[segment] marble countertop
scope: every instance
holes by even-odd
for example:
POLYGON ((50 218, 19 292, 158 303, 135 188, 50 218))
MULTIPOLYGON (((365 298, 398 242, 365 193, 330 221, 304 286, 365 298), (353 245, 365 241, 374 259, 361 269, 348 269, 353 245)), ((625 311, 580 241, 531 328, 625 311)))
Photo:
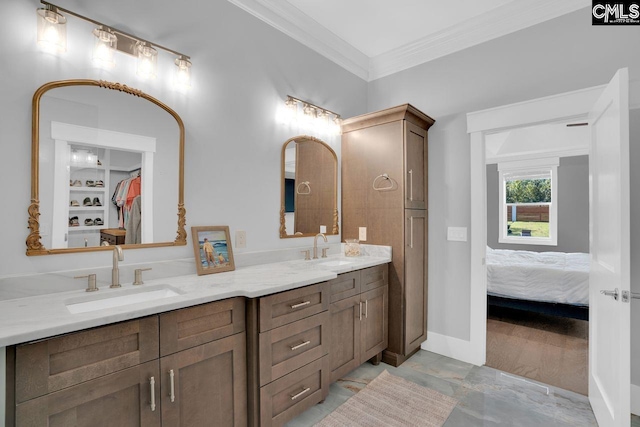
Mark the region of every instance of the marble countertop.
POLYGON ((177 309, 238 296, 255 298, 333 279, 339 274, 391 262, 391 249, 387 251, 378 251, 374 254, 348 258, 341 255, 333 255, 328 258, 308 261, 298 260, 239 267, 235 271, 199 276, 193 274, 163 279, 146 280, 142 286, 124 285, 117 290, 102 286, 98 292, 88 293, 83 290, 74 290, 0 301, 0 347, 21 343, 177 309), (139 302, 82 313, 71 314, 66 305, 93 300, 99 300, 120 297, 125 301, 136 294, 142 294, 156 290, 160 291, 171 290, 179 295, 156 300, 139 302))

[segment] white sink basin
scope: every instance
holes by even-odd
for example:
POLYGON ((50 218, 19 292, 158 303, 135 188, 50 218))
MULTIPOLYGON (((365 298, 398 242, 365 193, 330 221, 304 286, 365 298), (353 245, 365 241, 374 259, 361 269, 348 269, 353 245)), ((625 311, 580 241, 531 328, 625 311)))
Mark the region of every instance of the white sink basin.
POLYGON ((71 314, 77 314, 118 307, 145 302, 168 298, 180 295, 182 292, 178 291, 167 286, 157 286, 148 288, 117 291, 112 295, 98 295, 73 299, 65 302, 66 307, 71 314))
POLYGON ((350 261, 340 260, 336 260, 332 261, 329 261, 318 264, 321 265, 332 267, 342 266, 352 264, 354 263, 350 261))

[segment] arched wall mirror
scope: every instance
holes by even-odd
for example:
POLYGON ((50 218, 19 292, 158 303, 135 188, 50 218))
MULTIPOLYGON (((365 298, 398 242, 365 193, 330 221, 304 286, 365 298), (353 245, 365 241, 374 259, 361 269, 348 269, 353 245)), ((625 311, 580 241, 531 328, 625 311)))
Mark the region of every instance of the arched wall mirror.
POLYGON ((302 135, 290 139, 285 142, 282 149, 281 209, 280 214, 280 238, 289 238, 314 236, 326 227, 326 235, 339 235, 337 200, 337 157, 334 151, 325 142, 310 136, 302 135))
POLYGON ((181 245, 186 245, 184 194, 184 125, 177 113, 158 100, 140 91, 121 84, 92 80, 65 80, 46 83, 36 91, 33 98, 31 203, 28 210, 30 234, 27 239, 27 255, 37 255, 104 250, 109 250, 102 243, 123 244, 125 248, 136 248, 181 245))

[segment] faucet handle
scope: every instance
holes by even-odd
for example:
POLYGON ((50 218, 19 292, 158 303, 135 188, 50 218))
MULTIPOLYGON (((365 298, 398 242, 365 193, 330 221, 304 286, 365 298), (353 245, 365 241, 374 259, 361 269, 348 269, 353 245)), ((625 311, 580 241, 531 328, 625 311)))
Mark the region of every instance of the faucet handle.
POLYGON ((322 249, 322 253, 321 257, 323 258, 327 258, 327 250, 330 248, 326 247, 323 247, 322 249))
POLYGON ((75 276, 74 279, 87 278, 88 278, 88 287, 86 288, 86 292, 91 292, 100 290, 98 289, 96 282, 96 274, 90 274, 86 275, 80 276, 75 276))
POLYGON ((306 249, 308 250, 302 250, 301 253, 305 254, 305 260, 309 260, 311 259, 310 256, 310 249, 306 249))
POLYGON ((135 269, 134 272, 134 280, 133 285, 141 285, 145 282, 142 281, 142 272, 152 270, 152 268, 145 268, 143 269, 135 269))

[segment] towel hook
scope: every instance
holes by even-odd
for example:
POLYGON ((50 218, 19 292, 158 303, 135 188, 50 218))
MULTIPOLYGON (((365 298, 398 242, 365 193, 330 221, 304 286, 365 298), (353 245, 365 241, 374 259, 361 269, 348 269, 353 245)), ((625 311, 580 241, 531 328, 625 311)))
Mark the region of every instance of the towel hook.
POLYGON ((382 173, 384 174, 379 175, 373 180, 373 184, 372 185, 374 190, 379 191, 391 190, 394 189, 394 181, 392 178, 391 179, 387 173, 382 173), (390 185, 391 186, 385 187, 377 187, 376 184, 380 178, 389 181, 390 185))
POLYGON ((306 194, 311 194, 310 182, 309 181, 305 181, 303 182, 302 182, 297 186, 296 193, 301 195, 306 194), (306 191, 304 191, 305 189, 306 186, 306 191), (302 186, 302 190, 301 192, 301 188, 302 186))

